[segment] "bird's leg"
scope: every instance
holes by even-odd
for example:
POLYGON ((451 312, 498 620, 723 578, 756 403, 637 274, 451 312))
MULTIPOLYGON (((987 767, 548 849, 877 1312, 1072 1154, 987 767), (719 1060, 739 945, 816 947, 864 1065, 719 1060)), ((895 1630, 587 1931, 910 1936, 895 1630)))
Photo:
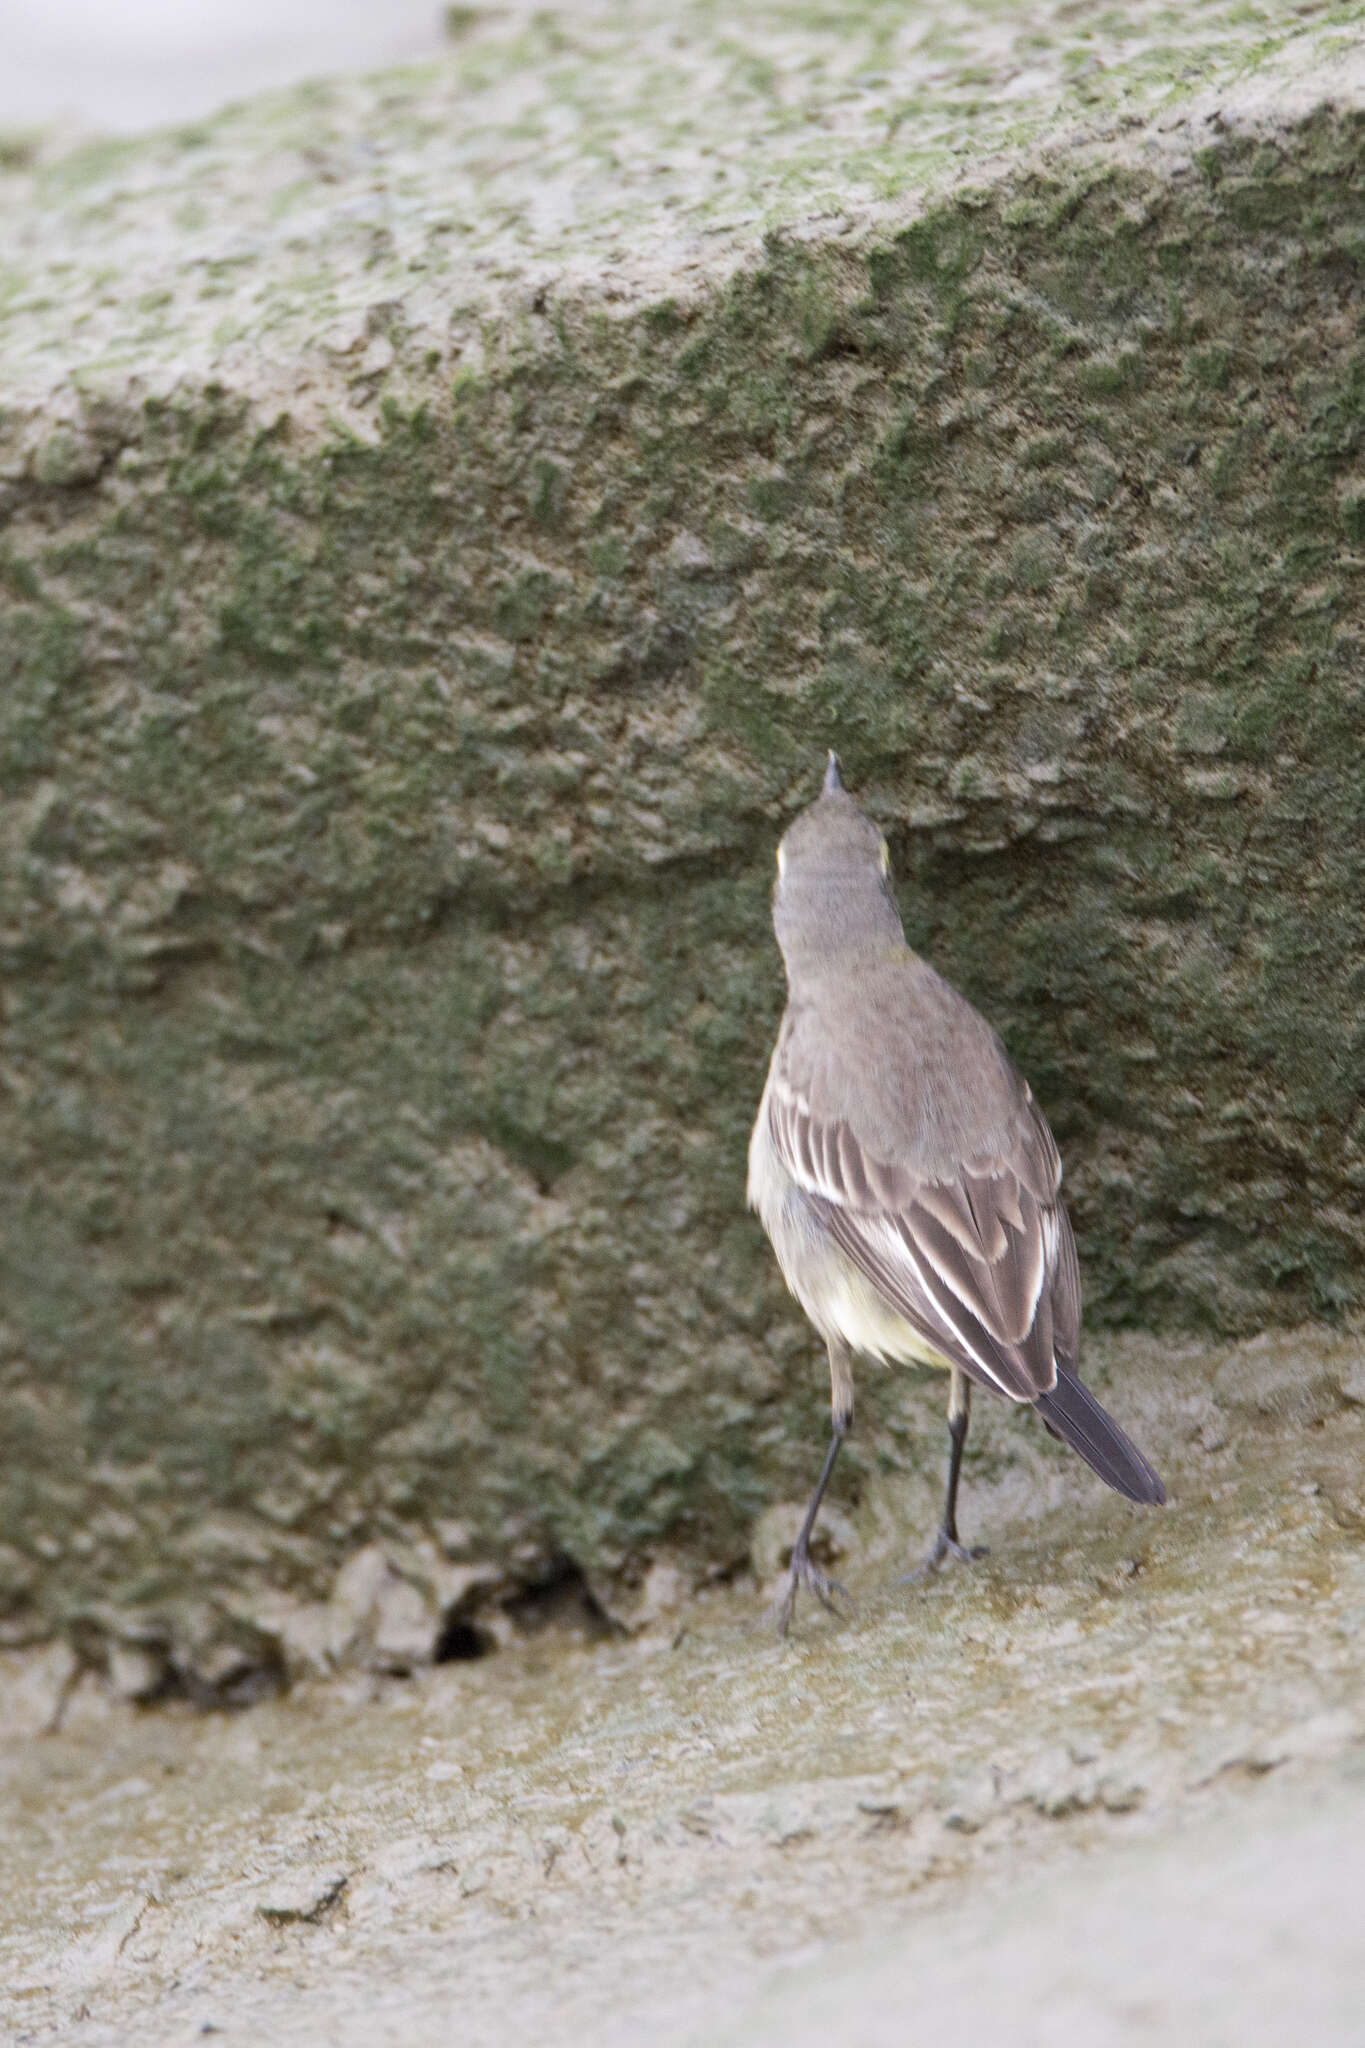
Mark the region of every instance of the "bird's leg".
POLYGON ((961 1467, 970 1416, 970 1381, 956 1368, 951 1375, 949 1414, 950 1456, 944 1510, 940 1532, 941 1537, 956 1550, 960 1548, 957 1528, 956 1513, 961 1467))
POLYGON ((836 1426, 822 1471, 791 1554, 788 1582, 782 1597, 770 1612, 769 1619, 774 1622, 779 1638, 785 1638, 793 1615, 799 1586, 806 1585, 828 1610, 837 1611, 837 1598, 850 1598, 843 1587, 824 1573, 810 1557, 809 1544, 818 1511, 844 1437, 844 1432, 836 1426))
POLYGON ((787 1635, 800 1586, 806 1585, 825 1608, 836 1613, 838 1598, 853 1604, 845 1588, 822 1571, 811 1558, 809 1547, 814 1525, 839 1452, 852 1420, 852 1384, 850 1355, 842 1345, 830 1344, 833 1423, 833 1437, 818 1481, 792 1551, 787 1588, 769 1616, 780 1639, 787 1635))
POLYGON ((956 1516, 957 1498, 963 1453, 968 1430, 970 1409, 970 1383, 957 1367, 952 1367, 949 1406, 950 1457, 944 1510, 941 1524, 931 1548, 920 1565, 907 1575, 903 1583, 929 1577, 948 1556, 967 1563, 986 1554, 985 1548, 968 1548, 959 1541, 956 1516))

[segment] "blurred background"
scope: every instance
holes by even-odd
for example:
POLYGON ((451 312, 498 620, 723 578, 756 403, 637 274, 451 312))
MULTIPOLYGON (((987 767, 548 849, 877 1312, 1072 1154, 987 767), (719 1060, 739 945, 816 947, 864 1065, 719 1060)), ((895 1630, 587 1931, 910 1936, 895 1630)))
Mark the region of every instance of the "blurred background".
POLYGON ((514 16, 517 8, 448 8, 436 0, 224 0, 0 0, 0 127, 28 127, 60 122, 110 133, 127 133, 201 116, 235 98, 302 79, 430 58, 475 12, 514 16))

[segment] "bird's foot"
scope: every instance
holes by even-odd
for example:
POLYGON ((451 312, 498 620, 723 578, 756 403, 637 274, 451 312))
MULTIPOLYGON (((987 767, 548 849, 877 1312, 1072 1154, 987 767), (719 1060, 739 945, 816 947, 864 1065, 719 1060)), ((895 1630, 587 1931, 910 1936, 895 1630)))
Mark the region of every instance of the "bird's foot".
POLYGON ((856 1604, 844 1586, 821 1570, 813 1561, 805 1544, 799 1541, 792 1553, 787 1584, 782 1596, 768 1611, 765 1617, 767 1623, 775 1628, 778 1638, 783 1640, 788 1632, 795 1609, 799 1587, 805 1585, 827 1611, 837 1614, 841 1612, 838 1602, 843 1601, 850 1613, 856 1611, 856 1604))
POLYGON ((923 1582, 935 1574, 947 1558, 969 1564, 989 1554, 985 1546, 965 1546, 945 1527, 941 1526, 930 1549, 920 1564, 903 1576, 898 1583, 905 1584, 923 1582))

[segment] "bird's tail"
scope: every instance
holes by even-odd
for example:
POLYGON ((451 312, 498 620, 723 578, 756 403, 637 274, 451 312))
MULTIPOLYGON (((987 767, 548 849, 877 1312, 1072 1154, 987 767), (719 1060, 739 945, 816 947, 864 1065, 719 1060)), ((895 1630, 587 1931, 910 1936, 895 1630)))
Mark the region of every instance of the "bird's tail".
POLYGON ((1108 1485, 1134 1502, 1162 1505, 1166 1499, 1164 1485, 1154 1469, 1076 1376, 1058 1366, 1056 1386, 1038 1396, 1035 1405, 1051 1432, 1069 1444, 1108 1485))

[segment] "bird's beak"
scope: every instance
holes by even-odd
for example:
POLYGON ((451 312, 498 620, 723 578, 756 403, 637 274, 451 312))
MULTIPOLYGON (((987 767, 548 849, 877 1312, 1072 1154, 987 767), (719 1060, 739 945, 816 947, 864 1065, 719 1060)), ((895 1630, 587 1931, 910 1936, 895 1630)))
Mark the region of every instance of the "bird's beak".
POLYGON ((831 749, 828 755, 828 765, 821 794, 844 793, 844 785, 842 780, 839 761, 835 752, 831 749))

